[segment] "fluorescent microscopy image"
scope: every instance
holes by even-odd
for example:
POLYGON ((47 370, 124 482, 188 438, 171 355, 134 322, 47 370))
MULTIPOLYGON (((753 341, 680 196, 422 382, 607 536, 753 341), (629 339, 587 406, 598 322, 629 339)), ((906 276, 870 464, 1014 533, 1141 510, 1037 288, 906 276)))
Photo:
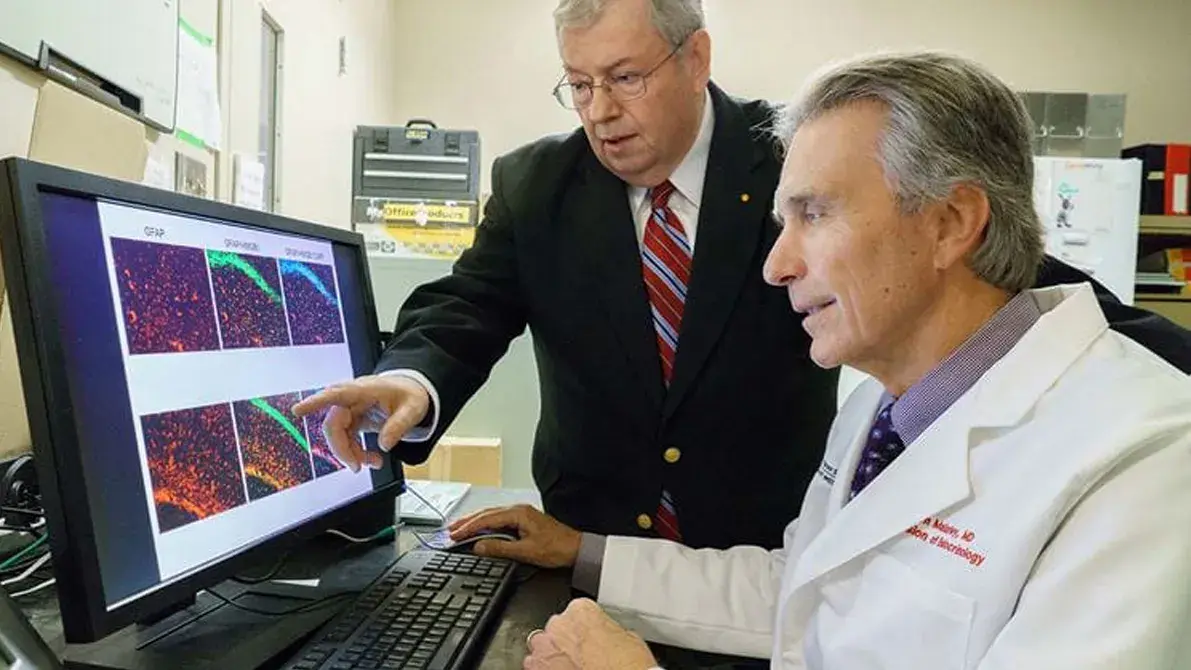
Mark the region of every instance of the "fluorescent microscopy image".
POLYGON ((288 346, 290 342, 276 259, 222 251, 207 250, 207 257, 211 270, 220 331, 224 349, 288 346))
POLYGON ((341 343, 345 340, 340 317, 339 303, 332 266, 282 259, 280 265, 289 323, 294 345, 341 343))
POLYGON ((230 404, 220 404, 142 416, 141 422, 159 528, 164 533, 190 523, 216 515, 245 503, 245 488, 240 467, 230 404))
POLYGON ((291 407, 302 398, 298 392, 234 402, 236 426, 239 437, 249 498, 255 500, 312 480, 313 475, 310 445, 306 436, 303 422, 292 414, 291 407))
POLYGON ((209 282, 203 250, 192 248, 112 237, 111 244, 130 355, 219 350, 219 343, 209 282))
MULTIPOLYGON (((345 468, 334 455, 330 448, 322 429, 322 424, 329 408, 317 412, 304 417, 306 429, 310 444, 314 470, 317 477, 321 477, 345 468)), ((302 393, 304 399, 317 393, 322 389, 315 389, 302 393)))

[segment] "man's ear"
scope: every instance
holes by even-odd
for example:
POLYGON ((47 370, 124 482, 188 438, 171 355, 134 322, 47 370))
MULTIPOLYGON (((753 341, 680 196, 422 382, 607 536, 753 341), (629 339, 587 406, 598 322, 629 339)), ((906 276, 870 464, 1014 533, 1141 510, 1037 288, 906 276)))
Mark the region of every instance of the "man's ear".
POLYGON ((704 29, 700 29, 691 35, 683 49, 684 63, 698 90, 705 89, 710 79, 711 47, 711 40, 708 31, 704 29))
POLYGON ((940 270, 949 268, 962 261, 975 251, 984 240, 990 216, 990 208, 987 195, 984 189, 972 184, 961 184, 954 187, 950 195, 936 210, 937 215, 935 266, 940 270))

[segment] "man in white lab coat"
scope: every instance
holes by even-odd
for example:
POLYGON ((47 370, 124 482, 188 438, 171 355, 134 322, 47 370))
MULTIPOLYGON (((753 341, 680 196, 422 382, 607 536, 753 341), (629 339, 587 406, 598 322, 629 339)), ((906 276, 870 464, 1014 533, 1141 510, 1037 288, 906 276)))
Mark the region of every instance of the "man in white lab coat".
POLYGON ((1032 165, 1026 117, 1014 91, 971 62, 934 53, 869 57, 829 70, 813 82, 788 111, 787 154, 775 203, 783 229, 766 263, 766 279, 784 287, 813 339, 811 355, 820 366, 850 365, 874 377, 852 393, 833 425, 822 466, 778 552, 751 547, 696 551, 662 540, 601 537, 599 556, 579 556, 580 534, 528 508, 484 511, 453 526, 459 538, 484 528, 517 527, 521 541, 479 544, 478 552, 590 571, 599 605, 579 600, 530 639, 526 668, 648 668, 656 663, 640 638, 709 651, 770 658, 774 668, 948 670, 1165 669, 1191 666, 1191 380, 1135 342, 1110 330, 1090 288, 1082 284, 1030 291, 1043 252, 1041 230, 1032 202, 1032 165))

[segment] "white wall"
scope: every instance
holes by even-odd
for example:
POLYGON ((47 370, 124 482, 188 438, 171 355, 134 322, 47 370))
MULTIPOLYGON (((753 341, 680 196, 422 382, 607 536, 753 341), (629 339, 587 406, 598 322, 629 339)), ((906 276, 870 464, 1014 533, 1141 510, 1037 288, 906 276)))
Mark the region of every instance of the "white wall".
MULTIPOLYGON (((757 0, 703 0, 713 41, 713 79, 734 95, 788 100, 806 76, 829 60, 871 50, 922 47, 955 50, 982 61, 1018 89, 1127 93, 1126 142, 1191 140, 1191 0, 757 0)), ((485 157, 485 190, 490 159, 544 133, 574 128, 574 113, 559 108, 549 93, 561 74, 550 15, 555 0, 394 0, 398 8, 398 58, 406 64, 396 88, 398 117, 430 116, 442 124, 479 129, 485 157), (431 15, 441 30, 419 29, 431 15)))
MULTIPOLYGON (((397 24, 396 4, 389 0, 224 0, 226 12, 220 21, 230 35, 231 50, 225 80, 228 90, 223 97, 232 101, 225 112, 229 125, 229 150, 255 154, 258 148, 258 127, 261 73, 259 68, 262 8, 279 24, 284 33, 282 86, 280 110, 282 133, 279 164, 281 214, 342 227, 350 227, 351 159, 352 130, 356 125, 396 123, 393 108, 401 73, 391 27, 397 24), (339 75, 339 37, 347 36, 347 74, 339 75)), ((230 192, 232 174, 230 163, 222 173, 224 192, 230 192)))
MULTIPOLYGON (((351 130, 356 123, 395 124, 393 109, 401 70, 390 31, 397 21, 393 0, 269 0, 263 4, 285 33, 283 91, 279 109, 283 120, 280 156, 280 213, 342 227, 349 226, 351 130), (338 73, 338 37, 347 36, 348 64, 345 76, 338 73)), ((231 201, 232 152, 257 153, 260 94, 260 23, 263 0, 181 0, 182 16, 200 31, 217 38, 220 61, 220 97, 224 137, 222 151, 203 151, 149 131, 131 141, 161 152, 181 151, 205 161, 215 176, 217 198, 231 201)), ((0 57, 0 157, 28 154, 37 104, 44 79, 18 63, 0 57)), ((0 456, 29 449, 29 440, 7 308, 0 315, 0 456)), ((68 166, 94 165, 93 157, 81 154, 61 161, 68 166)), ((98 167, 99 172, 115 178, 140 179, 137 173, 109 173, 98 167)), ((144 151, 143 146, 105 147, 112 151, 144 151)))

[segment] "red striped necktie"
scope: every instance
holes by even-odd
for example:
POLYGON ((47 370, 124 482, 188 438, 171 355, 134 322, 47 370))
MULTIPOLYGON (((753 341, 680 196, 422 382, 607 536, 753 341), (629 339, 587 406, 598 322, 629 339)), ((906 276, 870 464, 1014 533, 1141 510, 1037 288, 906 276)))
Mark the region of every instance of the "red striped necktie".
MULTIPOLYGON (((649 298, 664 381, 668 387, 672 378, 691 266, 692 250, 681 223, 667 204, 676 187, 668 180, 651 190, 651 211, 645 226, 642 248, 643 274, 649 298)), ((681 540, 674 502, 669 492, 663 490, 656 516, 656 530, 662 537, 676 541, 681 540)))

